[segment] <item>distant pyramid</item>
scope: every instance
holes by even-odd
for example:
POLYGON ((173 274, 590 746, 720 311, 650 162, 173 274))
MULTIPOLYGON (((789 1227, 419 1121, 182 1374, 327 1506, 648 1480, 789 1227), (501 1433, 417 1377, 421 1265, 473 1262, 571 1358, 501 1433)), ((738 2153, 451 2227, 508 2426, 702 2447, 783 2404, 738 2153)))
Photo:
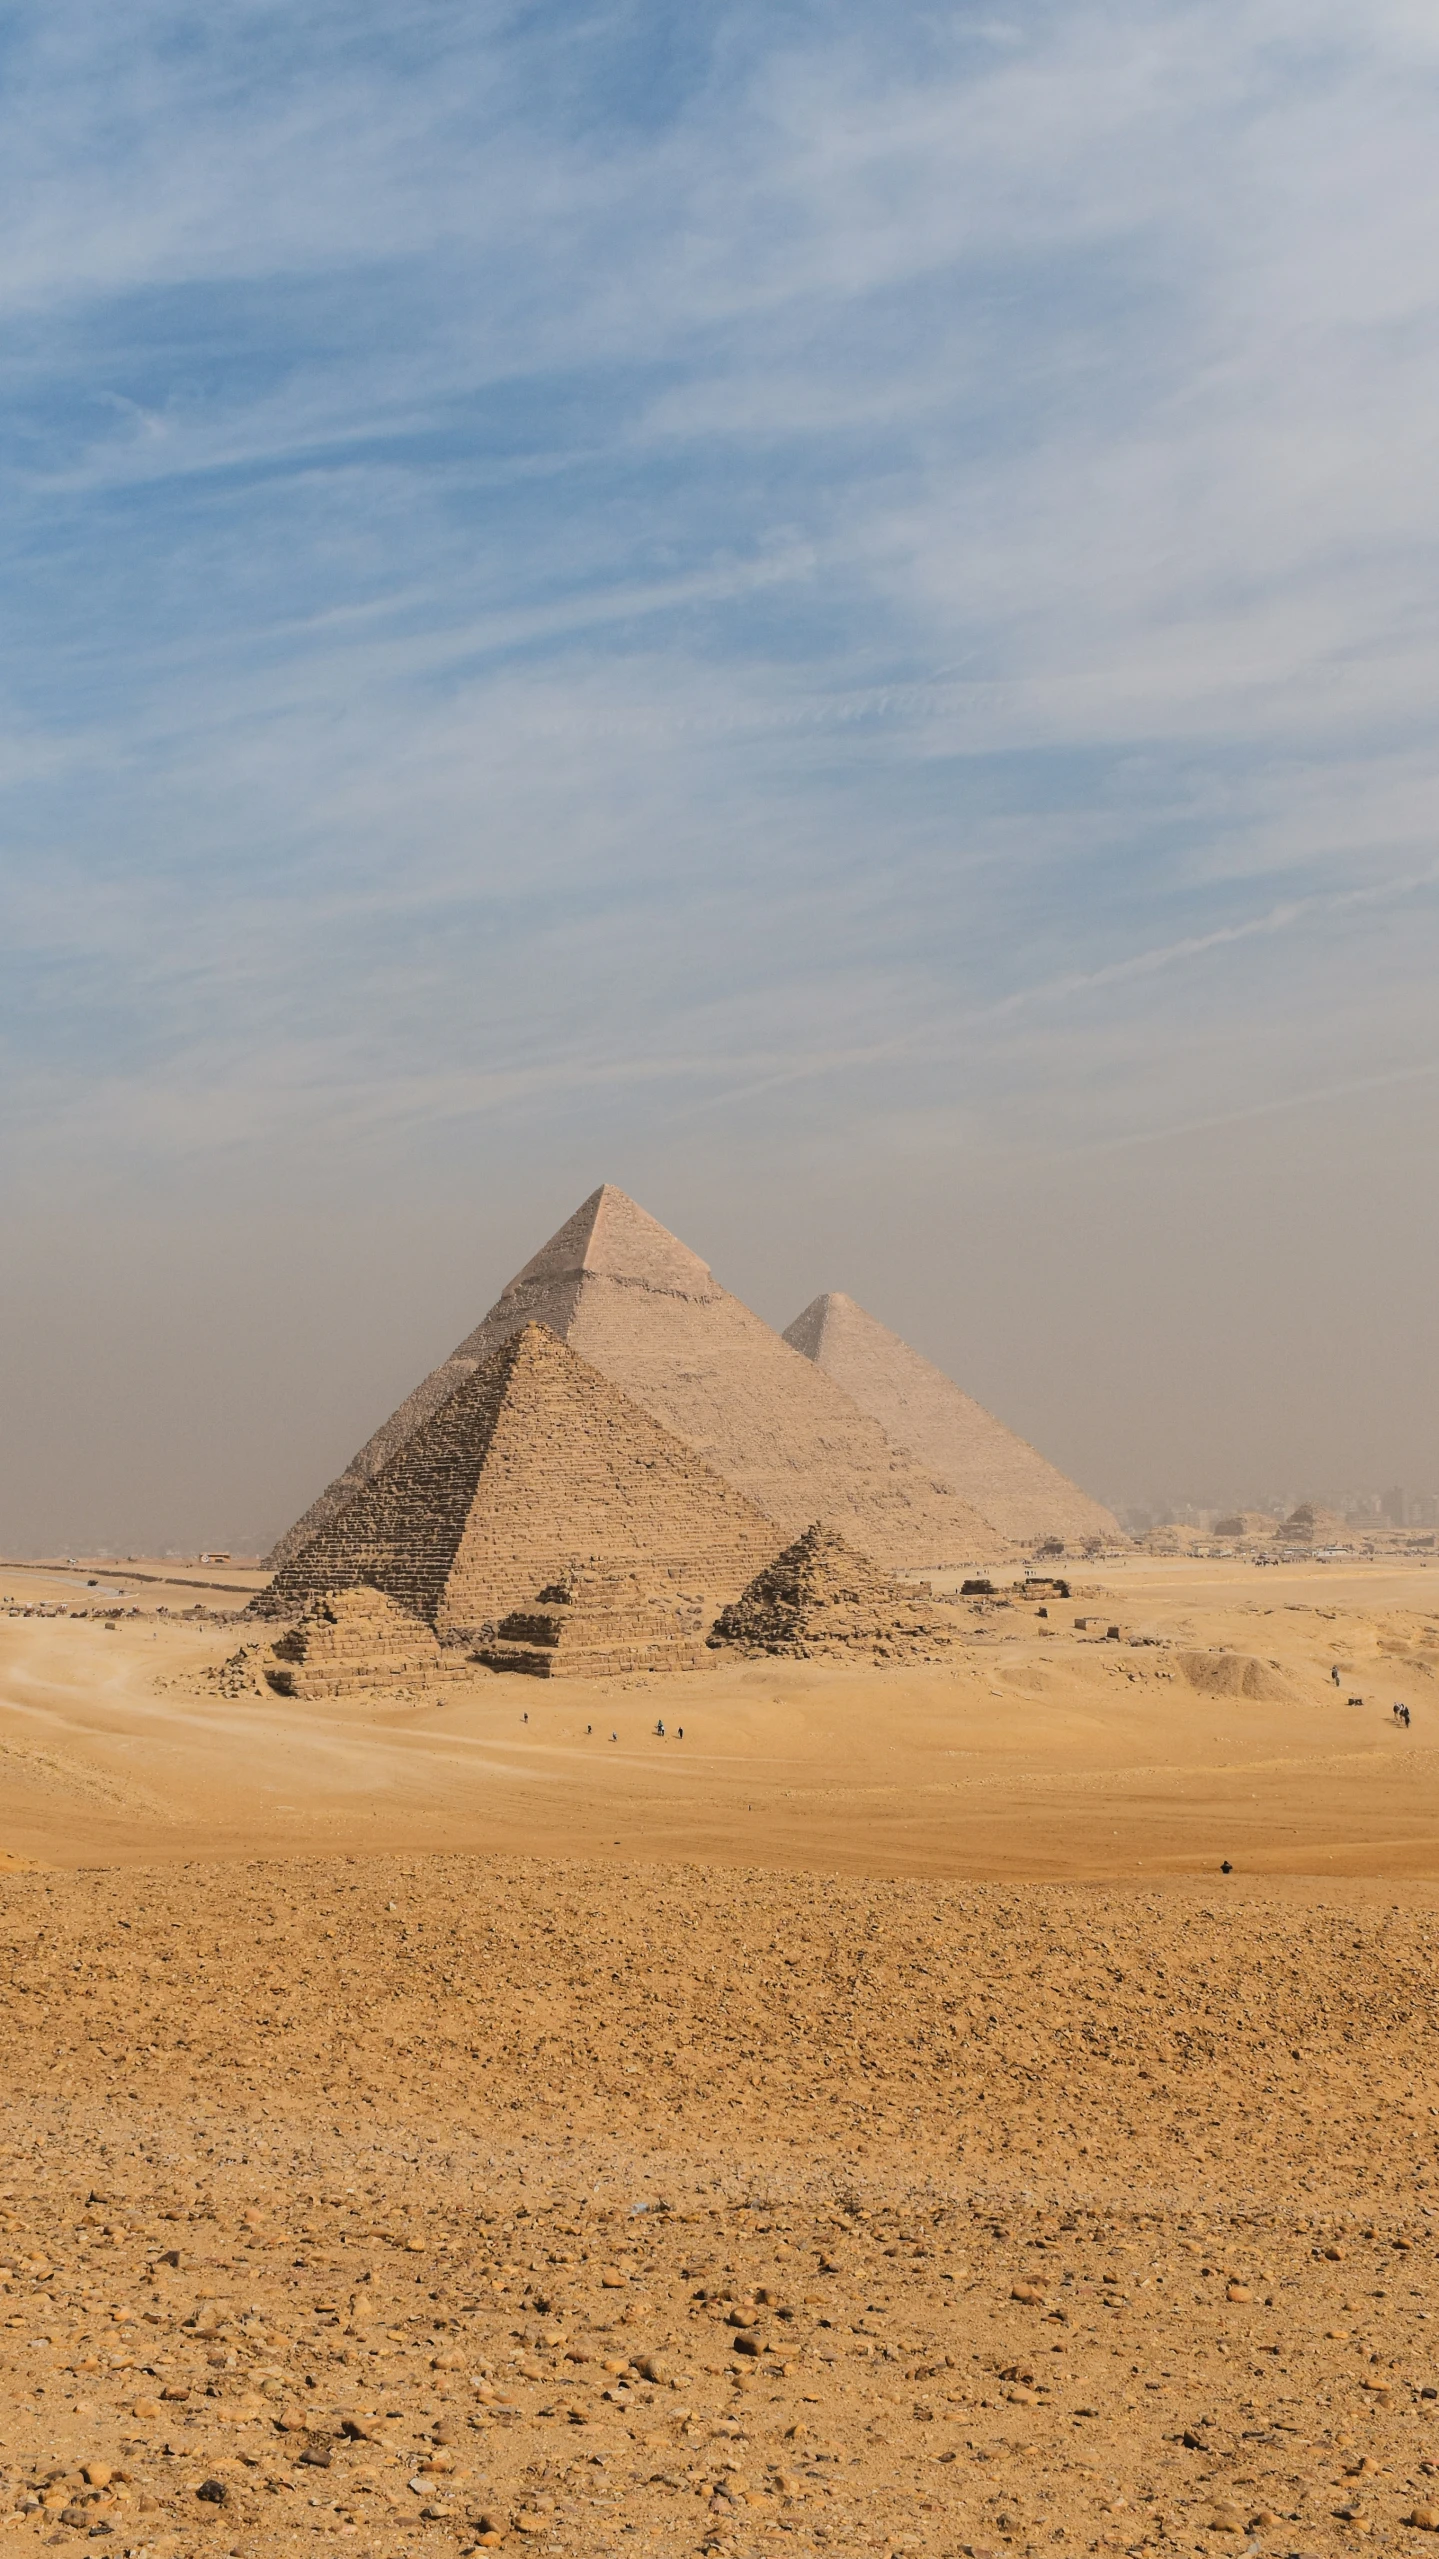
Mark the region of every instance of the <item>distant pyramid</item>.
POLYGON ((1128 1544, 1114 1517, 920 1355, 843 1293, 833 1292, 817 1297, 786 1331, 784 1337, 880 1425, 894 1444, 945 1481, 1001 1535, 1027 1545, 1053 1536, 1071 1545, 1092 1537, 1128 1544))
POLYGON ((1342 1515, 1307 1501, 1299 1504, 1278 1526, 1276 1542, 1286 1546, 1312 1548, 1327 1544, 1342 1543, 1350 1533, 1342 1515))
POLYGON ((713 1607, 733 1597, 776 1548, 776 1529, 749 1502, 542 1325, 528 1321, 460 1379, 441 1406, 418 1424, 372 1477, 287 1557, 251 1608, 259 1616, 289 1615, 339 1591, 370 1585, 452 1642, 481 1636, 515 1611, 533 1608, 539 1592, 584 1574, 631 1576, 640 1588, 713 1607))
POLYGON ((483 1359, 527 1322, 542 1322, 692 1450, 790 1537, 821 1514, 863 1552, 885 1563, 923 1569, 998 1559, 1004 1541, 970 1505, 902 1449, 840 1387, 719 1285, 703 1262, 623 1193, 605 1184, 589 1198, 507 1286, 489 1315, 395 1412, 275 1549, 272 1561, 281 1565, 336 1517, 483 1359))
POLYGON ((902 1585, 858 1553, 826 1523, 817 1522, 760 1571, 737 1600, 721 1612, 710 1640, 715 1648, 732 1646, 747 1652, 803 1657, 927 1658, 959 1643, 965 1631, 952 1610, 934 1599, 927 1585, 902 1585))

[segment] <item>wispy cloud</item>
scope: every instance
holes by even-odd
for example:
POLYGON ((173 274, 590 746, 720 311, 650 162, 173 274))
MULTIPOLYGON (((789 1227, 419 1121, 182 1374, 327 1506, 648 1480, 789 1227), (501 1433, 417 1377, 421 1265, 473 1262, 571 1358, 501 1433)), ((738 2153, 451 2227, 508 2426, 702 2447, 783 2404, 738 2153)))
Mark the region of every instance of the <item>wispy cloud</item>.
POLYGON ((1239 1127, 1294 1112, 1321 1109, 1362 1096, 1391 1092, 1405 1085, 1426 1082, 1439 1075, 1439 1058, 1431 1058, 1375 1075, 1358 1077, 1293 1093, 1271 1095, 1234 1110, 1198 1116, 1176 1123, 1097 1140, 1074 1151, 1080 1156, 1105 1154, 1138 1146, 1171 1145, 1184 1137, 1239 1127))
POLYGON ((467 1128, 541 1152, 621 1142, 661 1169, 706 1148, 885 1151, 897 1126, 1070 1154, 1270 1107, 1269 1095, 1366 1090, 1426 1072, 1433 983, 1439 514, 1429 426, 1439 399, 1435 22, 1408 2, 1031 6, 1015 14, 744 0, 701 14, 650 1, 247 1, 207 15, 183 0, 22 0, 7 22, 0 96, 1 455, 2 1162, 14 1196, 45 1200, 124 1169, 141 1191, 212 1155, 281 1200, 321 1151, 338 1182, 405 1179, 421 1132, 467 1128))

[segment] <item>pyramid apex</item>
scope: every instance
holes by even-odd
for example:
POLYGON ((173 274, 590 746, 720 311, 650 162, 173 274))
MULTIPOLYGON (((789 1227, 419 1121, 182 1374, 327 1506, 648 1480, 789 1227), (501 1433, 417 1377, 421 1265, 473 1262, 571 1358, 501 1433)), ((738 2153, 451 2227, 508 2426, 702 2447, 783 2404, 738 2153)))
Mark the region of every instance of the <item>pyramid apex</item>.
POLYGON ((524 1322, 499 1346, 502 1353, 507 1353, 512 1361, 524 1353, 539 1354, 547 1350, 556 1351, 568 1358, 574 1358, 574 1354, 553 1329, 538 1318, 531 1317, 524 1322))
POLYGON ((707 1264, 618 1187, 605 1182, 595 1190, 507 1285, 500 1302, 539 1283, 579 1277, 602 1277, 662 1294, 705 1300, 720 1294, 707 1264))
POLYGON ((854 1303, 839 1292, 827 1292, 816 1297, 784 1331, 783 1339, 804 1357, 818 1364, 825 1330, 832 1313, 850 1308, 854 1303))
POLYGON ((893 1332, 844 1291, 828 1291, 815 1298, 784 1332, 783 1338, 801 1354, 817 1364, 825 1365, 825 1350, 831 1347, 836 1333, 852 1338, 867 1332, 876 1342, 907 1348, 893 1332))

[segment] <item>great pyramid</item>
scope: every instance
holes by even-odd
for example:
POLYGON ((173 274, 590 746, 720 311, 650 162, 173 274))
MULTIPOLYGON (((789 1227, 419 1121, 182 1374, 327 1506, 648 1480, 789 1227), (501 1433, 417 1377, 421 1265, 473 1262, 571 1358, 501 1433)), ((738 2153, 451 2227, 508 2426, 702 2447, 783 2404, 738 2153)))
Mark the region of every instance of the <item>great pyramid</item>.
POLYGON ((814 1299, 783 1336, 881 1426, 891 1441, 948 1484, 1002 1536, 1027 1545, 1053 1537, 1073 1546, 1091 1537, 1118 1544, 1129 1544, 1114 1517, 935 1367, 843 1293, 832 1292, 814 1299))
POLYGON ((630 1575, 647 1589, 714 1608, 735 1595, 776 1548, 776 1529, 757 1509, 545 1327, 529 1320, 458 1380, 444 1402, 415 1426, 367 1483, 288 1556, 248 1613, 286 1616, 339 1592, 369 1584, 451 1643, 482 1639, 513 1611, 533 1605, 539 1592, 578 1571, 630 1575))
POLYGON ((710 1640, 714 1647, 734 1646, 746 1652, 806 1657, 926 1658, 946 1651, 960 1640, 963 1631, 952 1610, 934 1599, 927 1586, 903 1586, 858 1554, 829 1526, 817 1521, 756 1576, 737 1600, 720 1613, 710 1640))
POLYGON ((391 1416, 276 1548, 270 1561, 283 1566, 343 1509, 491 1352, 528 1322, 543 1323, 734 1486, 789 1538, 823 1514, 859 1549, 880 1561, 914 1569, 998 1560, 1005 1540, 928 1466, 897 1448, 833 1380, 721 1287, 703 1262, 619 1190, 604 1184, 509 1283, 486 1318, 391 1416))

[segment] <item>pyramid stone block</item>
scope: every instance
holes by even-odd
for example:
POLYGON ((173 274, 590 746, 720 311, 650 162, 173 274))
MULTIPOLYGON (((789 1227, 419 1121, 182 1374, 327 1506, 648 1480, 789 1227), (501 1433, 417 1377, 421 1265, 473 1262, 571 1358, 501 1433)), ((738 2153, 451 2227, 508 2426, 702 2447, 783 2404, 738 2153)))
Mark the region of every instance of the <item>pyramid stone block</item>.
POLYGON ((886 1563, 912 1568, 956 1566, 1000 1559, 1007 1541, 930 1467, 891 1443, 883 1428, 816 1364, 800 1354, 716 1282, 706 1264, 621 1192, 608 1185, 599 1188, 514 1278, 484 1320, 402 1404, 276 1548, 272 1561, 282 1566, 364 1488, 475 1369, 526 1323, 543 1323, 791 1537, 822 1513, 861 1550, 886 1563))
POLYGON ((720 1613, 710 1640, 715 1648, 732 1646, 751 1653, 800 1657, 928 1658, 945 1653, 961 1639, 962 1630, 952 1610, 934 1598, 927 1585, 902 1585, 858 1554, 831 1528, 817 1521, 758 1574, 736 1602, 720 1613))
POLYGON ((450 1643, 478 1640, 545 1588, 591 1570, 632 1575, 648 1589, 701 1595, 709 1610, 736 1594, 776 1546, 776 1531, 758 1510, 543 1326, 530 1321, 470 1370, 357 1492, 286 1559, 251 1608, 257 1614, 289 1614, 322 1595, 368 1583, 450 1643))
POLYGON ((1073 1547, 1092 1537, 1113 1544, 1129 1544, 1114 1517, 938 1369, 844 1294, 832 1292, 815 1299, 786 1331, 784 1339, 831 1379, 882 1428, 891 1441, 948 1483, 1003 1537, 1028 1545, 1053 1537, 1073 1547))

